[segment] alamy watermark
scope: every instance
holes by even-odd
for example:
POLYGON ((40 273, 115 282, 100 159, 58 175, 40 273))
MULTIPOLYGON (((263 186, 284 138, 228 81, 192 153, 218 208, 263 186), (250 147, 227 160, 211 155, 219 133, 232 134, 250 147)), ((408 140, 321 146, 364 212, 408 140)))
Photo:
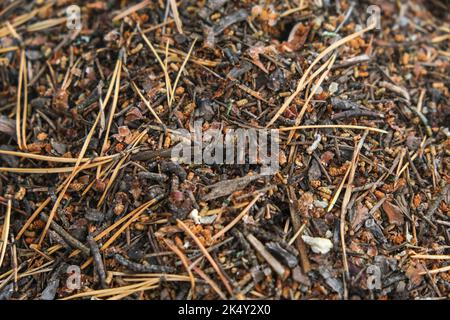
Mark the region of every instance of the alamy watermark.
POLYGON ((203 132, 203 125, 201 121, 195 121, 192 131, 184 129, 176 131, 173 136, 180 142, 172 149, 171 156, 171 160, 183 164, 204 164, 208 165, 221 164, 239 164, 237 165, 251 164, 260 165, 261 169, 260 173, 264 175, 270 175, 276 173, 279 168, 279 133, 277 129, 262 129, 250 128, 228 129, 224 132, 222 125, 214 125, 203 132))
POLYGON ((81 270, 79 266, 75 265, 71 265, 67 268, 66 272, 68 275, 66 282, 66 287, 70 290, 77 290, 81 288, 81 270))
POLYGON ((67 23, 66 21, 66 24, 67 28, 71 30, 80 30, 82 29, 81 18, 81 10, 79 6, 77 5, 72 5, 66 8, 67 23))

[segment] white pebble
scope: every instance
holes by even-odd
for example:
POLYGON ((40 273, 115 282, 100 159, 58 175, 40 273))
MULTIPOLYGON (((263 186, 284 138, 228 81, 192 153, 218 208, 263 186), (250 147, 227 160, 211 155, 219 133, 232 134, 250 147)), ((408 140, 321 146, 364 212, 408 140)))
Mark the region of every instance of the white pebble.
POLYGON ((334 92, 335 94, 338 90, 338 83, 334 82, 332 82, 329 87, 329 91, 330 95, 334 95, 334 92))
POLYGON ((302 238, 305 243, 311 246, 312 251, 315 253, 325 254, 329 252, 333 247, 332 243, 329 239, 317 237, 311 237, 306 235, 302 235, 302 238))

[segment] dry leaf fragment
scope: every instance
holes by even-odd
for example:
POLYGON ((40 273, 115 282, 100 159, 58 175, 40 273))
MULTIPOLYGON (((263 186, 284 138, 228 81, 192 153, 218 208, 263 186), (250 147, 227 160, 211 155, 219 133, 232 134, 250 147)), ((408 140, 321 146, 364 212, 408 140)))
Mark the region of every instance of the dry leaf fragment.
POLYGON ((404 218, 403 214, 398 206, 394 205, 388 201, 385 201, 382 206, 383 209, 388 217, 389 223, 394 224, 399 226, 404 224, 404 218))

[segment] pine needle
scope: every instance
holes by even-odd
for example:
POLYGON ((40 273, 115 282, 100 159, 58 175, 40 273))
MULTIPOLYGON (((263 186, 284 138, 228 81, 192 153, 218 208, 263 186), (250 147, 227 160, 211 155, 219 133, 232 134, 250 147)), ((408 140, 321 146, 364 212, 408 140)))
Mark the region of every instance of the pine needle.
POLYGON ((331 45, 317 56, 316 58, 309 67, 304 73, 302 77, 299 81, 296 89, 294 93, 287 98, 281 107, 269 122, 266 126, 266 128, 271 126, 286 109, 292 102, 295 98, 304 88, 306 86, 305 81, 309 75, 314 66, 323 58, 328 54, 339 47, 355 38, 359 37, 366 32, 373 29, 375 27, 375 23, 369 26, 342 39, 339 40, 331 45))
POLYGON ((170 103, 169 105, 170 107, 174 99, 175 92, 178 82, 188 60, 191 55, 195 44, 197 39, 194 39, 194 40, 186 56, 180 69, 179 70, 176 78, 172 89, 170 103))
MULTIPOLYGON (((79 166, 74 166, 70 167, 66 167, 46 168, 18 168, 0 167, 0 172, 22 173, 35 174, 49 174, 62 173, 73 172, 79 166)), ((105 160, 99 161, 94 163, 90 163, 86 162, 84 167, 83 168, 84 170, 99 166, 110 162, 113 159, 107 159, 105 160)))
POLYGON ((24 149, 28 149, 27 144, 27 137, 26 130, 27 126, 28 104, 28 81, 27 64, 25 52, 25 49, 23 49, 23 53, 22 57, 23 61, 23 76, 24 92, 23 111, 22 132, 21 137, 22 135, 22 145, 24 149))
MULTIPOLYGON (((109 136, 110 131, 115 112, 117 105, 119 93, 120 86, 121 70, 122 63, 121 58, 119 58, 118 63, 117 71, 117 75, 115 79, 115 84, 114 95, 112 104, 106 130, 104 141, 101 151, 101 155, 103 155, 106 150, 105 151, 108 142, 109 136)), ((106 106, 106 102, 105 105, 103 106, 106 106)))
POLYGON ((195 294, 195 278, 189 266, 189 260, 185 255, 171 240, 162 238, 164 242, 169 248, 169 249, 173 251, 180 259, 184 267, 185 267, 191 281, 191 290, 193 297, 195 294))
POLYGON ((368 134, 368 131, 365 131, 362 137, 358 143, 354 150, 352 161, 350 165, 350 172, 348 178, 347 186, 342 203, 341 207, 340 228, 340 232, 341 242, 343 257, 343 262, 345 273, 348 280, 350 275, 349 272, 349 267, 346 253, 345 234, 345 218, 347 211, 347 206, 350 200, 353 188, 353 184, 354 176, 356 171, 359 154, 365 140, 368 134))
POLYGON ((16 133, 18 146, 21 151, 23 148, 22 142, 23 142, 21 135, 22 134, 21 125, 21 113, 22 115, 21 100, 22 90, 24 70, 25 58, 24 60, 25 51, 21 49, 20 56, 20 60, 19 77, 17 91, 16 113, 16 133))
MULTIPOLYGON (((62 157, 48 156, 30 153, 16 151, 4 150, 0 149, 0 154, 18 157, 31 159, 48 162, 59 163, 76 163, 79 158, 70 158, 62 157)), ((106 160, 112 160, 121 155, 119 154, 110 155, 106 156, 90 158, 82 158, 81 161, 82 163, 89 162, 93 163, 106 160)))
POLYGON ((150 1, 149 0, 145 0, 141 2, 131 6, 120 13, 113 17, 112 21, 114 22, 118 21, 131 14, 138 11, 143 9, 149 5, 150 3, 150 1))
POLYGON ((192 238, 199 248, 200 250, 203 254, 208 260, 212 266, 213 268, 219 276, 229 293, 231 295, 233 295, 233 290, 230 285, 228 281, 221 270, 218 266, 217 264, 206 249, 201 242, 195 235, 181 220, 177 219, 177 225, 182 229, 192 238))
POLYGON ((4 221, 3 225, 1 242, 0 245, 0 268, 1 268, 5 254, 7 246, 9 233, 10 223, 11 214, 12 210, 12 203, 11 199, 9 199, 7 205, 7 210, 4 221))
POLYGON ((385 134, 389 133, 386 131, 381 129, 363 126, 355 125, 304 125, 300 126, 288 127, 284 127, 277 129, 280 131, 300 130, 307 129, 318 129, 337 128, 347 129, 366 130, 385 134))
POLYGON ((151 113, 159 123, 163 125, 163 123, 152 107, 149 102, 142 94, 137 86, 134 81, 131 81, 132 86, 134 90, 139 96, 151 113))
POLYGON ((182 22, 180 18, 177 6, 176 0, 169 0, 173 16, 178 32, 178 33, 183 34, 182 26, 182 22))
MULTIPOLYGON (((336 58, 336 54, 334 54, 330 59, 313 74, 307 82, 312 82, 315 77, 321 72, 322 67, 327 68, 326 69, 321 76, 313 88, 303 106, 295 121, 295 126, 298 126, 301 122, 308 106, 310 101, 313 97, 329 72, 334 63, 336 58)), ((295 133, 295 130, 294 130, 290 132, 288 137, 287 144, 289 144, 295 133)))
POLYGON ((248 212, 259 199, 261 196, 261 194, 257 194, 253 199, 242 211, 239 215, 224 228, 212 237, 212 240, 216 240, 222 236, 228 231, 242 219, 248 212))
POLYGON ((47 29, 66 23, 67 19, 66 17, 61 17, 63 18, 54 18, 38 22, 28 26, 26 30, 29 32, 32 32, 39 31, 47 29))
MULTIPOLYGON (((155 56, 163 71, 165 78, 166 83, 166 87, 170 88, 171 80, 164 62, 161 59, 156 50, 149 39, 148 38, 142 31, 139 25, 138 26, 138 30, 140 33, 145 42, 155 56)), ((169 97, 170 91, 169 89, 168 89, 167 96, 167 101, 169 105, 170 95, 169 97)))

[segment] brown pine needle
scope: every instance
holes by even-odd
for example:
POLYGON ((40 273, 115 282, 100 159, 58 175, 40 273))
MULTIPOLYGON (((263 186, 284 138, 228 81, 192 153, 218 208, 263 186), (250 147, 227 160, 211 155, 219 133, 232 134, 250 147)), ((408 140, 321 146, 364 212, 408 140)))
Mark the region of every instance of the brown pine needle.
POLYGON ((152 31, 156 30, 162 27, 172 23, 175 21, 171 18, 166 21, 152 26, 148 28, 143 30, 144 33, 148 33, 152 31))
POLYGON ((347 211, 347 206, 350 200, 353 188, 353 182, 357 166, 357 163, 360 151, 366 138, 369 132, 366 130, 354 150, 352 161, 350 165, 351 170, 348 177, 348 181, 346 191, 343 199, 341 208, 340 227, 340 232, 341 242, 343 257, 343 262, 345 273, 348 280, 349 277, 349 269, 347 257, 346 253, 345 234, 345 218, 347 211))
POLYGON ((257 194, 253 199, 242 211, 239 215, 224 228, 212 237, 213 240, 216 240, 222 236, 228 231, 242 219, 248 212, 259 199, 261 196, 261 194, 257 194))
MULTIPOLYGON (((169 74, 165 64, 160 57, 151 42, 148 38, 142 31, 139 25, 138 24, 138 29, 144 41, 150 49, 155 56, 163 71, 165 77, 167 94, 167 100, 169 107, 170 105, 170 97, 171 89, 170 91, 171 86, 171 82, 169 74)), ((166 60, 167 58, 167 54, 169 50, 168 46, 168 42, 167 41, 166 46, 164 53, 166 54, 166 60)))
POLYGON ((12 201, 13 200, 9 199, 7 205, 7 210, 4 221, 3 225, 2 236, 0 246, 0 268, 1 268, 6 251, 8 240, 10 225, 10 221, 12 209, 12 201))
POLYGON ((118 174, 124 163, 128 158, 128 156, 125 156, 119 161, 114 170, 111 176, 99 201, 97 205, 97 208, 99 208, 102 204, 109 190, 113 184, 118 174))
POLYGON ((284 127, 280 128, 277 130, 282 131, 298 130, 307 129, 317 129, 336 128, 349 129, 362 130, 366 130, 380 133, 387 134, 388 132, 384 130, 376 128, 369 127, 356 125, 300 125, 302 126, 284 127))
POLYGON ((282 106, 273 117, 266 126, 266 128, 271 126, 278 118, 287 108, 292 102, 295 98, 304 88, 306 84, 305 81, 309 75, 314 66, 323 58, 328 54, 339 47, 355 38, 360 36, 366 32, 373 29, 377 25, 373 24, 365 28, 346 37, 339 40, 331 45, 317 56, 315 60, 311 64, 309 67, 304 73, 302 77, 299 81, 295 92, 286 99, 282 106))
MULTIPOLYGON (((0 154, 14 156, 22 158, 26 158, 31 159, 48 162, 61 163, 76 163, 79 158, 68 158, 62 157, 48 156, 30 153, 16 151, 4 150, 0 149, 0 154)), ((89 162, 93 163, 102 161, 107 160, 112 160, 120 156, 120 154, 116 154, 112 155, 105 156, 92 158, 82 158, 81 161, 82 163, 89 162)))
POLYGON ((28 26, 26 30, 29 32, 32 32, 39 31, 54 27, 58 25, 66 23, 67 19, 66 17, 61 17, 63 18, 54 18, 38 22, 28 26))
POLYGON ((208 283, 219 296, 221 299, 225 300, 227 299, 226 296, 215 282, 205 273, 204 273, 202 269, 197 266, 194 266, 192 269, 207 283, 208 283))
MULTIPOLYGON (((66 181, 56 200, 54 205, 50 213, 46 224, 37 245, 40 247, 46 235, 51 223, 53 220, 58 208, 61 201, 68 189, 71 183, 78 173, 86 169, 90 164, 86 163, 79 167, 78 166, 79 163, 77 163, 74 170, 66 181)), ((83 155, 83 151, 81 154, 80 152, 80 160, 83 155)), ((99 163, 98 163, 94 165, 99 165, 99 163)))
POLYGON ((173 18, 174 18, 178 33, 183 34, 182 26, 182 22, 180 18, 177 6, 176 0, 169 0, 173 16, 173 18))
POLYGON ((437 274, 438 273, 450 271, 450 266, 448 266, 440 268, 427 271, 420 272, 419 275, 433 274, 437 274))
POLYGON ((158 280, 152 279, 153 280, 149 280, 135 284, 120 287, 105 289, 86 291, 88 292, 83 292, 66 297, 61 299, 62 300, 68 300, 86 297, 101 297, 114 295, 124 291, 126 291, 130 289, 139 289, 136 291, 141 291, 142 289, 141 288, 145 285, 149 285, 149 284, 153 285, 158 282, 158 280))
POLYGON ((103 155, 106 150, 105 151, 108 142, 109 136, 110 131, 115 112, 117 105, 119 95, 120 83, 121 73, 121 69, 122 63, 121 58, 119 58, 118 63, 117 75, 115 80, 115 84, 114 95, 109 118, 107 125, 104 141, 101 151, 101 155, 103 155))
POLYGON ((134 81, 131 81, 132 86, 135 91, 139 96, 151 113, 160 124, 164 124, 163 123, 152 107, 149 102, 142 94, 137 86, 134 81))
MULTIPOLYGON (((85 140, 76 163, 71 174, 65 182, 53 207, 51 211, 43 232, 37 245, 40 246, 45 238, 47 232, 62 199, 67 190, 71 183, 78 173, 88 168, 91 164, 88 162, 79 167, 81 160, 84 156, 87 149, 92 138, 98 123, 101 117, 103 110, 100 110, 92 127, 85 140)), ((92 165, 94 166, 101 166, 104 162, 98 162, 92 165)), ((110 160, 104 161, 109 162, 110 160)))
POLYGON ((22 91, 23 79, 25 63, 24 54, 25 56, 25 51, 21 49, 20 56, 20 60, 19 77, 17 91, 16 113, 16 133, 18 146, 22 151, 23 147, 22 143, 23 141, 21 135, 22 134, 21 125, 21 116, 22 112, 21 105, 21 99, 22 91))
MULTIPOLYGON (((139 207, 140 208, 136 209, 134 214, 129 218, 127 222, 125 222, 113 236, 104 243, 101 249, 103 251, 109 247, 123 232, 126 228, 130 226, 144 211, 157 202, 157 199, 152 199, 147 202, 139 207)), ((98 241, 96 238, 99 237, 100 235, 94 238, 98 241)))
POLYGON ((22 145, 24 149, 28 149, 27 144, 27 137, 26 130, 27 126, 28 104, 28 81, 27 64, 25 52, 24 48, 22 57, 23 61, 23 65, 24 67, 22 72, 23 72, 24 95, 23 108, 22 132, 21 136, 23 140, 22 145))
MULTIPOLYGON (((18 168, 0 167, 0 172, 24 173, 33 174, 48 174, 63 173, 72 172, 79 166, 75 166, 71 167, 67 167, 47 168, 18 168)), ((113 159, 105 159, 107 160, 100 161, 93 163, 86 162, 86 164, 83 168, 84 170, 99 166, 110 162, 113 159)))
POLYGON ((351 167, 350 165, 349 165, 339 186, 330 202, 328 207, 327 212, 330 212, 334 206, 342 190, 349 173, 350 173, 351 167))
MULTIPOLYGON (((125 161, 129 159, 129 154, 126 154, 118 163, 113 171, 111 176, 105 189, 98 203, 97 208, 99 208, 103 202, 108 192, 112 186, 117 176, 125 161)), ((131 144, 132 148, 135 148, 142 140, 145 136, 148 130, 149 129, 145 129, 133 140, 131 144)))
POLYGON ((179 257, 187 272, 191 281, 191 291, 193 296, 195 296, 195 278, 190 268, 189 269, 189 264, 190 264, 188 259, 185 255, 171 240, 163 238, 164 243, 168 246, 170 250, 171 250, 179 257))
MULTIPOLYGON (((314 87, 311 91, 300 112, 295 121, 295 126, 298 126, 301 122, 308 106, 310 101, 313 97, 329 72, 334 63, 336 58, 336 54, 334 54, 323 66, 325 70, 325 66, 327 68, 326 69, 321 76, 314 87)), ((322 67, 317 70, 317 72, 313 74, 307 82, 309 82, 313 80, 321 71, 322 67)), ((288 137, 287 144, 289 144, 295 133, 295 130, 294 130, 290 132, 288 137)))
POLYGON ((50 203, 51 199, 49 196, 33 213, 24 224, 19 232, 16 237, 16 241, 18 241, 24 233, 42 211, 43 210, 44 210, 46 206, 50 203))
POLYGON ((16 46, 12 46, 10 47, 0 48, 0 54, 6 53, 8 52, 15 51, 19 49, 20 48, 16 46))
POLYGON ((179 70, 173 86, 171 94, 170 103, 169 105, 170 107, 173 102, 177 85, 181 75, 184 69, 187 62, 188 62, 189 58, 191 55, 195 44, 197 39, 194 39, 194 40, 186 56, 180 69, 179 70))
MULTIPOLYGON (((213 67, 217 66, 220 62, 216 61, 213 61, 200 58, 191 57, 190 60, 195 64, 207 67, 213 67)), ((178 56, 186 57, 187 54, 185 52, 175 49, 169 49, 169 53, 174 55, 176 56, 180 55, 178 56)), ((159 48, 154 50, 159 53, 163 53, 166 51, 159 48)))
POLYGON ((410 257, 413 259, 421 259, 438 260, 450 260, 450 255, 437 255, 419 254, 414 254, 414 255, 410 257))
MULTIPOLYGON (((100 249, 102 251, 106 250, 125 230, 127 228, 147 209, 151 206, 157 202, 157 199, 152 199, 134 210, 121 219, 105 230, 93 238, 95 241, 99 241, 113 230, 119 225, 123 222, 127 220, 119 229, 119 230, 115 232, 111 238, 106 241, 100 249)), ((93 259, 91 256, 81 267, 81 269, 84 269, 92 263, 93 259)), ((69 256, 72 257, 80 253, 81 252, 77 249, 69 256)))
POLYGON ((203 254, 208 260, 218 275, 229 293, 231 295, 233 294, 233 290, 230 285, 228 281, 217 264, 206 249, 201 242, 195 235, 181 220, 177 219, 177 225, 181 228, 192 238, 199 248, 203 254))
POLYGON ((112 21, 114 22, 118 21, 131 14, 138 11, 143 9, 149 5, 150 3, 150 1, 149 0, 145 0, 141 2, 131 6, 120 13, 113 17, 112 21))

